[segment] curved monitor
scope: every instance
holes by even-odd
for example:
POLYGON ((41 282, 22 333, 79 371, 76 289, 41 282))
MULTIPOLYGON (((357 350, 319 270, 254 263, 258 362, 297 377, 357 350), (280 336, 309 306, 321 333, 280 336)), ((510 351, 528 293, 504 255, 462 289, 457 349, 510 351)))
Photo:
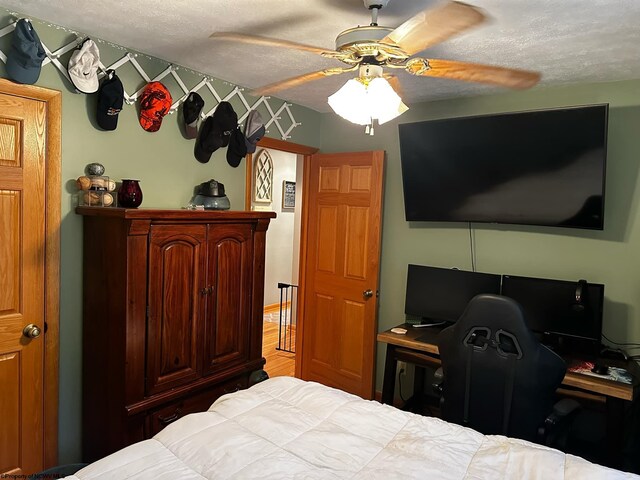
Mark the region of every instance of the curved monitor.
POLYGON ((510 297, 517 301, 523 308, 529 328, 538 333, 559 335, 565 337, 574 337, 590 340, 599 344, 601 340, 602 330, 604 291, 604 285, 577 281, 557 280, 503 275, 502 295, 510 297))
POLYGON ((476 295, 483 293, 500 294, 501 275, 409 264, 408 268, 405 307, 406 314, 422 318, 426 322, 438 322, 442 321, 453 322, 457 321, 471 299, 476 295))

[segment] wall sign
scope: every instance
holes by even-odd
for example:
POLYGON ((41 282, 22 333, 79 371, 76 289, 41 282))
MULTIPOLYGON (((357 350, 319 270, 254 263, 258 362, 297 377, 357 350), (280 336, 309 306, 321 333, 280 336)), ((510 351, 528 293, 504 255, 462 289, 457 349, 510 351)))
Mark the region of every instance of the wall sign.
POLYGON ((295 191, 296 183, 292 181, 287 181, 283 181, 282 202, 282 207, 283 211, 293 211, 295 207, 295 191))

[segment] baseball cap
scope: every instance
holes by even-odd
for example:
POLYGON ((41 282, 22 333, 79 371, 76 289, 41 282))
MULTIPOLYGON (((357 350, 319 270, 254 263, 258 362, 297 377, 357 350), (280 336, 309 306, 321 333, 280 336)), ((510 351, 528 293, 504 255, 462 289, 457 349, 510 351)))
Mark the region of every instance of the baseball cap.
POLYGON ((169 111, 172 105, 172 98, 167 88, 160 82, 155 81, 147 84, 140 98, 140 116, 139 121, 144 130, 151 132, 155 132, 160 129, 163 118, 169 111))
POLYGON ((27 19, 21 19, 17 21, 12 38, 10 50, 7 55, 6 70, 9 77, 16 82, 24 84, 34 84, 38 79, 40 74, 42 63, 46 56, 44 49, 38 36, 32 24, 27 19))
POLYGON ((238 166, 243 158, 247 155, 247 148, 246 141, 245 137, 240 128, 235 128, 231 134, 226 157, 229 164, 234 168, 238 166))
POLYGON ((189 139, 195 139, 197 136, 197 127, 198 121, 201 111, 204 106, 204 101, 200 95, 195 92, 191 92, 183 103, 183 117, 185 125, 185 136, 189 139))
POLYGON ((265 135, 265 128, 260 113, 252 109, 248 116, 245 125, 244 134, 246 146, 246 153, 254 153, 256 150, 258 141, 265 135))
POLYGON ((108 70, 98 92, 97 111, 97 115, 96 119, 99 126, 105 130, 115 130, 117 126, 118 115, 123 106, 124 95, 124 91, 122 83, 116 74, 114 70, 108 70))
POLYGON ((85 39, 81 46, 74 51, 69 60, 67 69, 71 81, 77 90, 86 94, 95 93, 99 89, 98 70, 100 63, 99 51, 97 46, 93 40, 89 39, 85 39))
POLYGON ((208 163, 213 152, 222 147, 229 145, 230 137, 232 132, 237 129, 237 115, 232 106, 229 102, 223 101, 218 104, 212 116, 207 117, 201 127, 198 138, 196 141, 194 152, 196 159, 202 163, 208 163))

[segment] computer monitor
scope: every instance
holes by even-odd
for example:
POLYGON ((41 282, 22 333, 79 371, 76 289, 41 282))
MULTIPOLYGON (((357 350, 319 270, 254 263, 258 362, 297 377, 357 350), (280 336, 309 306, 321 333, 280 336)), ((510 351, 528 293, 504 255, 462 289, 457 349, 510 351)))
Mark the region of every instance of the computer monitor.
POLYGON ((424 323, 439 322, 456 322, 470 301, 476 294, 487 293, 499 294, 500 290, 501 275, 473 272, 461 270, 409 264, 408 268, 405 307, 405 314, 420 317, 424 323))
POLYGON ((504 275, 502 283, 502 295, 510 297, 517 301, 522 306, 530 329, 537 333, 562 337, 570 337, 587 340, 599 345, 601 340, 603 311, 604 285, 587 282, 583 280, 571 281, 535 278, 504 275))

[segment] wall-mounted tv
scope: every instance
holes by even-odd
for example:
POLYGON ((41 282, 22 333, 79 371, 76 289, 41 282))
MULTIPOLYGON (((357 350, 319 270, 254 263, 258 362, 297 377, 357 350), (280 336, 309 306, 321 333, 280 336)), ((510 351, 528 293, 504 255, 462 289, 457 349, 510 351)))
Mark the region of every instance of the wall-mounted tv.
POLYGON ((608 104, 595 105, 426 121, 399 125, 399 135, 406 221, 483 222, 568 227, 603 230, 604 216, 605 170, 607 145, 608 104))

